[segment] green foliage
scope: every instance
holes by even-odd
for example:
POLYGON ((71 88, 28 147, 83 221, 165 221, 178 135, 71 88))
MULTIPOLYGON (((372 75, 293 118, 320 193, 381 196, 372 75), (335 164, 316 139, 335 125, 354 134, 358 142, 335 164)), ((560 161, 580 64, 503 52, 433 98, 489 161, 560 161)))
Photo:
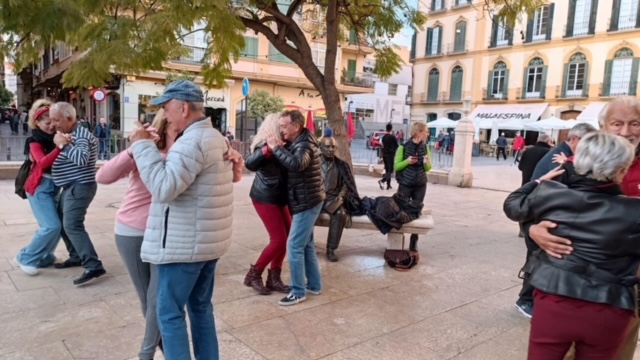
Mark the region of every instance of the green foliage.
POLYGON ((248 113, 249 117, 264 118, 266 115, 283 111, 284 107, 284 100, 279 96, 273 96, 268 92, 264 90, 257 90, 248 96, 248 113))
POLYGON ((538 8, 547 3, 545 0, 484 0, 484 11, 493 17, 504 18, 509 26, 513 27, 518 20, 522 20, 522 14, 532 14, 538 8))
POLYGON ((168 72, 166 76, 165 82, 165 86, 168 85, 173 82, 180 80, 187 80, 194 81, 196 75, 192 73, 186 72, 168 72))
POLYGON ((13 100, 14 95, 7 89, 1 86, 0 87, 0 107, 7 107, 10 105, 13 100))

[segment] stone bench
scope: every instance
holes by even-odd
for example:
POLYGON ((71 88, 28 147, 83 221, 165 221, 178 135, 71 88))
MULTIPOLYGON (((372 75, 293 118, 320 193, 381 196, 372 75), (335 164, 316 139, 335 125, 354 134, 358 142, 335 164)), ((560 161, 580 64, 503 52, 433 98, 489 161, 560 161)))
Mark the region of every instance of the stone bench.
MULTIPOLYGON (((387 249, 403 249, 405 234, 409 237, 409 234, 413 234, 426 235, 435 225, 430 209, 423 209, 421 217, 411 222, 404 224, 399 230, 393 229, 387 234, 387 249)), ((366 216, 356 216, 352 217, 352 222, 351 227, 345 229, 371 230, 379 232, 378 228, 371 222, 369 218, 366 216)), ((329 215, 325 213, 321 213, 315 225, 315 226, 328 227, 330 219, 329 215)))

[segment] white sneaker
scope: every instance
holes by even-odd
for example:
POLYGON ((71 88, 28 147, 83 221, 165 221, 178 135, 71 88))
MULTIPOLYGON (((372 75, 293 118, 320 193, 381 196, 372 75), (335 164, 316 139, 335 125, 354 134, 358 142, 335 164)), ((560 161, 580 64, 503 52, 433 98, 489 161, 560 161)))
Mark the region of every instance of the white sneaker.
POLYGON ((24 265, 19 262, 17 256, 16 256, 14 260, 18 264, 22 271, 31 276, 34 276, 38 274, 39 272, 37 268, 33 266, 24 265))

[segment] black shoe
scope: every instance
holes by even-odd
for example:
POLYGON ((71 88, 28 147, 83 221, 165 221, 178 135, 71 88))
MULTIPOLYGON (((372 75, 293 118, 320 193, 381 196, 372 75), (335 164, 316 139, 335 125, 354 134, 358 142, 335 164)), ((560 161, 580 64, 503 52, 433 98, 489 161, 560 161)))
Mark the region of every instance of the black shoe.
POLYGON ((78 267, 82 265, 83 264, 79 261, 73 261, 69 259, 68 259, 61 263, 54 264, 54 267, 57 269, 62 269, 74 267, 78 267))
POLYGON ((393 189, 391 185, 388 185, 386 189, 387 190, 392 190, 393 189))
POLYGON ((335 255, 335 250, 327 249, 326 254, 327 259, 331 262, 337 262, 338 260, 338 258, 336 254, 335 255))
POLYGON ((100 269, 98 270, 87 270, 83 273, 81 277, 78 278, 73 281, 74 285, 80 285, 90 281, 103 275, 107 273, 104 269, 100 269))
POLYGON ((381 190, 384 190, 383 180, 379 180, 378 183, 381 190))

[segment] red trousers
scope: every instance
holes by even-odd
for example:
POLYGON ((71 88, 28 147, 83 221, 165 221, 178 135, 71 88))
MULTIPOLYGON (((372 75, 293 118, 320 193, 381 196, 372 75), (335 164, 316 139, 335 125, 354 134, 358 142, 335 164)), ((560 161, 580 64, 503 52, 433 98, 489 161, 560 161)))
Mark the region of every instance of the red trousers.
POLYGON ((252 200, 253 205, 262 221, 270 237, 269 243, 264 249, 255 264, 255 268, 259 270, 264 270, 271 263, 271 269, 281 269, 286 252, 286 244, 292 220, 287 206, 282 207, 277 205, 262 203, 252 200))
POLYGON ((535 307, 531 325, 528 355, 528 360, 562 360, 573 343, 575 343, 576 355, 575 360, 616 360, 634 315, 632 311, 620 309, 609 305, 596 303, 550 294, 534 290, 534 301, 535 307))

